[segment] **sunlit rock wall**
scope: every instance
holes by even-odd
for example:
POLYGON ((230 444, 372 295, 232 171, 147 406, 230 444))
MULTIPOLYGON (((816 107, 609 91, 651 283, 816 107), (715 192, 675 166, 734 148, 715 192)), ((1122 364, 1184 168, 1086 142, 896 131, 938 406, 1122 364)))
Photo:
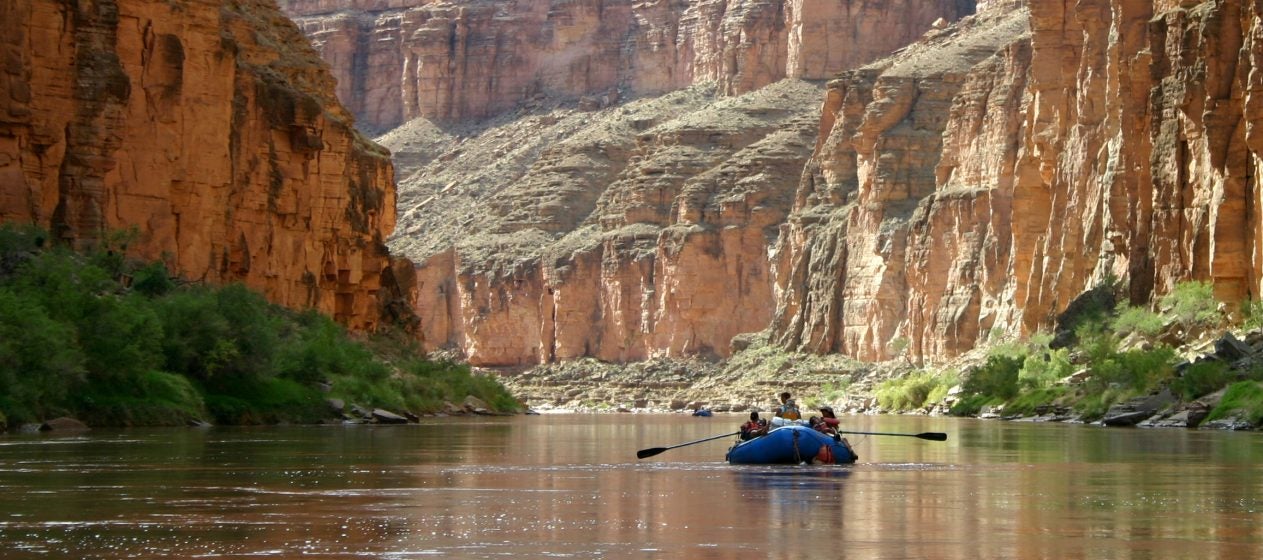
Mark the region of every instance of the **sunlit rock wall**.
POLYGON ((978 41, 985 33, 960 29, 961 38, 939 46, 932 40, 899 58, 848 74, 831 84, 822 121, 823 139, 804 175, 796 210, 784 230, 777 272, 782 295, 774 331, 783 345, 819 352, 841 352, 867 359, 889 358, 902 348, 917 358, 950 358, 994 333, 1025 334, 1050 327, 1054 316, 1085 290, 1107 278, 1119 278, 1135 303, 1146 302, 1184 279, 1212 280, 1218 297, 1230 302, 1260 294, 1259 122, 1263 12, 1261 3, 1228 1, 1052 0, 1045 2, 991 2, 978 19, 1002 19, 1029 9, 1029 36, 1006 41, 978 41), (938 62, 971 61, 946 70, 931 64, 907 65, 922 47, 933 47, 938 62), (981 50, 958 57, 952 53, 970 44, 981 50))

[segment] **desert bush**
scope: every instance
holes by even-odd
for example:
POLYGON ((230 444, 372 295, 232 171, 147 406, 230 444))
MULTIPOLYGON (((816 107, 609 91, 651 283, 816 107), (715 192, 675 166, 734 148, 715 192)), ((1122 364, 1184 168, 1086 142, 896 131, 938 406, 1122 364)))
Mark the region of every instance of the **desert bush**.
POLYGON ((1192 400, 1221 389, 1230 383, 1232 376, 1227 365, 1218 361, 1203 361, 1192 364, 1184 371, 1183 375, 1175 379, 1171 383, 1172 392, 1186 400, 1192 400))
POLYGON ((1126 336, 1132 333, 1136 333, 1148 338, 1151 338, 1159 334, 1166 324, 1162 316, 1146 308, 1120 304, 1116 311, 1117 315, 1110 324, 1114 332, 1119 336, 1126 336))
POLYGON ((1209 414, 1205 420, 1210 421, 1224 418, 1235 412, 1241 414, 1245 420, 1255 425, 1263 424, 1263 385, 1255 381, 1242 381, 1229 385, 1221 401, 1209 414))
POLYGON ((962 391, 967 395, 979 395, 1004 400, 1010 399, 1016 396, 1019 390, 1019 373, 1025 361, 1025 357, 1020 357, 1008 355, 990 355, 982 365, 976 368, 966 376, 962 386, 962 391))
POLYGON ((884 409, 895 411, 917 409, 940 400, 955 383, 955 379, 951 375, 922 370, 915 372, 903 377, 886 380, 879 385, 875 395, 878 402, 884 409))
POLYGON ((1219 323, 1222 317, 1218 309, 1218 303, 1213 294, 1213 286, 1210 282, 1194 281, 1178 283, 1172 291, 1160 299, 1160 307, 1167 315, 1183 324, 1193 326, 1211 327, 1219 323))

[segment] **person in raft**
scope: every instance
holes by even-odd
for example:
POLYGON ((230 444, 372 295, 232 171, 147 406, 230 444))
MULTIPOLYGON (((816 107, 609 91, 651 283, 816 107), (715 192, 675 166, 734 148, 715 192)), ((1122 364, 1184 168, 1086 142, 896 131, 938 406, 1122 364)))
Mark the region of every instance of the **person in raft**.
POLYGON ((740 427, 740 439, 744 441, 752 439, 766 434, 768 430, 768 425, 766 421, 760 418, 757 411, 752 411, 749 417, 749 421, 744 424, 740 427))
POLYGON ((818 409, 822 415, 818 422, 813 426, 816 430, 836 438, 839 437, 837 428, 840 424, 840 420, 835 415, 831 407, 825 406, 818 409))
POLYGON ((801 414, 792 396, 789 392, 783 392, 779 395, 782 404, 774 411, 774 416, 792 421, 801 419, 801 414))

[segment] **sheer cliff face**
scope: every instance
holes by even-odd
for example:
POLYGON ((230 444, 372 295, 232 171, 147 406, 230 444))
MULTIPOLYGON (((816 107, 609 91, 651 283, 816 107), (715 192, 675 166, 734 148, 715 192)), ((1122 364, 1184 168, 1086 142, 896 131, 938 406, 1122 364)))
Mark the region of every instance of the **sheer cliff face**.
POLYGON ((1263 6, 1256 2, 1104 0, 1029 2, 1029 13, 1008 12, 1010 3, 995 2, 974 21, 953 30, 949 45, 930 40, 887 62, 847 74, 830 84, 822 125, 823 138, 805 171, 795 211, 784 230, 777 270, 781 296, 773 334, 788 347, 875 359, 888 358, 904 346, 914 357, 941 358, 958 354, 995 331, 1023 335, 1048 326, 1074 297, 1109 275, 1123 280, 1139 303, 1187 279, 1213 280, 1218 295, 1227 301, 1258 296, 1260 289, 1259 162, 1260 54, 1263 50, 1263 6), (999 31, 1015 15, 1029 21, 1029 33, 986 39, 978 21, 991 20, 986 28, 999 31), (951 67, 905 64, 923 51, 951 67), (975 45, 977 52, 951 55, 963 45, 975 45))
POLYGON ((786 77, 827 78, 833 73, 878 58, 914 40, 940 17, 949 22, 971 12, 974 2, 961 0, 895 0, 839 2, 835 0, 599 0, 518 2, 506 0, 281 0, 331 65, 339 83, 339 94, 368 128, 387 129, 419 116, 448 123, 498 114, 536 96, 578 96, 617 92, 634 95, 664 93, 702 82, 718 83, 722 94, 741 94, 786 77))
POLYGON ((1020 146, 1030 55, 1026 14, 1015 10, 984 12, 953 27, 933 33, 893 58, 845 74, 830 83, 823 112, 820 142, 802 177, 794 214, 782 229, 776 270, 781 299, 772 330, 775 338, 788 347, 814 352, 841 352, 865 359, 885 359, 902 349, 944 356, 970 348, 979 337, 1006 319, 1012 249, 1012 174, 1020 146))
POLYGON ((182 277, 215 282, 241 281, 290 307, 314 307, 356 327, 372 328, 380 314, 376 297, 388 260, 382 240, 394 227, 393 171, 386 152, 361 138, 333 94, 333 79, 297 29, 268 0, 102 1, 6 0, 0 6, 0 220, 35 223, 74 243, 92 243, 108 231, 135 227, 141 236, 131 248, 140 256, 163 259, 182 277))

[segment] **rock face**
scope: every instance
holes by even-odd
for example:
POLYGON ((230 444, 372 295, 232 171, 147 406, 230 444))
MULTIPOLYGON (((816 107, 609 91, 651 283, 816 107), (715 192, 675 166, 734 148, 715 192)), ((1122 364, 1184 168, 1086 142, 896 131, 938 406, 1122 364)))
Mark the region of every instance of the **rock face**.
POLYGON ((807 167, 793 216, 783 234, 777 273, 782 295, 773 333, 787 347, 881 360, 904 348, 916 357, 947 357, 961 352, 993 333, 1027 334, 1044 327, 1078 295, 1109 276, 1123 281, 1133 302, 1143 302, 1187 279, 1213 280, 1218 297, 1227 301, 1259 296, 1263 238, 1259 219, 1260 110, 1263 106, 1263 5, 1230 1, 1054 0, 1028 3, 1030 16, 1010 3, 994 2, 973 21, 942 32, 889 61, 849 73, 830 84, 822 125, 823 140, 807 167), (1013 17, 1029 20, 1029 36, 1012 32, 986 41, 988 32, 1019 27, 1013 17), (937 64, 906 65, 922 51, 937 64), (977 21, 996 21, 984 30, 977 21))
POLYGON ((506 0, 279 0, 284 10, 296 19, 331 65, 339 84, 338 94, 370 129, 386 130, 419 116, 444 123, 486 118, 539 96, 589 96, 607 104, 621 96, 665 93, 703 82, 717 83, 722 94, 733 95, 751 91, 786 77, 818 79, 878 58, 914 40, 940 18, 950 22, 973 11, 973 0, 653 0, 544 0, 525 2, 506 0))
POLYGON ((378 296, 389 262, 383 240, 394 227, 393 171, 387 152, 355 133, 350 115, 334 98, 332 77, 300 33, 268 0, 99 0, 91 1, 5 0, 0 9, 0 220, 36 223, 71 243, 92 244, 109 231, 136 227, 140 238, 128 248, 139 256, 164 259, 174 272, 187 278, 216 282, 240 281, 263 292, 272 301, 293 307, 314 307, 354 327, 372 328, 380 316, 378 296))
MULTIPOLYGON (((417 262, 415 308, 426 348, 456 347, 478 366, 523 365, 590 357, 618 363, 659 356, 727 356, 733 335, 765 328, 775 307, 767 249, 791 206, 796 180, 813 147, 820 86, 791 79, 743 96, 716 101, 712 91, 686 90, 595 112, 565 108, 488 129, 417 171, 401 185, 402 228, 390 247, 417 262)), ((406 148, 410 136, 398 130, 383 141, 406 148)))
POLYGON ((845 74, 830 83, 823 110, 820 142, 802 177, 792 218, 781 228, 776 275, 781 298, 773 327, 774 338, 789 348, 819 353, 839 352, 867 360, 889 359, 898 354, 948 356, 972 348, 976 340, 1017 311, 1004 300, 1011 289, 1013 170, 1019 154, 1031 54, 1026 13, 1018 9, 985 11, 952 27, 934 32, 896 56, 845 74))
POLYGON ((617 362, 679 356, 727 357, 735 334, 765 329, 776 303, 769 250, 793 203, 794 190, 817 136, 820 86, 784 76, 821 77, 885 54, 925 32, 939 18, 952 19, 972 9, 973 2, 693 1, 685 2, 476 2, 354 5, 334 16, 331 3, 287 2, 336 69, 347 66, 351 100, 403 84, 403 104, 394 112, 386 97, 357 109, 377 123, 424 115, 382 138, 402 162, 399 234, 389 242, 393 251, 417 261, 413 305, 426 349, 453 348, 481 367, 527 365, 590 357, 617 362), (451 122, 486 117, 513 106, 519 111, 474 128, 451 122), (375 40, 349 41, 341 30, 350 20, 375 40), (339 54, 335 46, 365 44, 369 55, 339 54))

